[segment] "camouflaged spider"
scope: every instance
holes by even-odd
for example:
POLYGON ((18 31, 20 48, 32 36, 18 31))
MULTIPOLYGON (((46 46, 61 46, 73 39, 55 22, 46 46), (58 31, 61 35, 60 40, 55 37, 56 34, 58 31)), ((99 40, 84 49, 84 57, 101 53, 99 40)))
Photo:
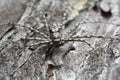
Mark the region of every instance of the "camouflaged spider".
MULTIPOLYGON (((33 37, 35 36, 31 37, 27 37, 24 39, 33 40, 37 40, 37 42, 35 42, 32 44, 29 45, 32 46, 33 46, 41 44, 48 44, 52 45, 50 46, 55 48, 60 46, 66 42, 72 41, 72 42, 76 41, 81 42, 83 42, 93 49, 94 49, 89 43, 82 39, 91 38, 99 38, 114 39, 118 39, 120 38, 116 38, 101 36, 96 36, 90 35, 73 37, 76 32, 77 28, 78 30, 79 25, 81 25, 89 23, 93 24, 96 23, 102 23, 115 25, 117 25, 113 23, 101 22, 79 22, 74 25, 74 29, 71 29, 70 32, 66 33, 69 34, 64 36, 64 34, 62 34, 62 31, 64 31, 65 23, 66 25, 69 20, 65 20, 63 16, 63 22, 61 24, 53 23, 52 25, 52 29, 50 26, 48 22, 47 17, 48 14, 44 13, 40 11, 40 16, 41 14, 44 20, 44 24, 47 30, 46 32, 48 32, 48 35, 44 34, 44 32, 40 32, 39 30, 32 28, 34 27, 23 26, 29 29, 33 32, 37 33, 42 36, 42 38, 40 37, 33 37)), ((18 23, 17 25, 19 25, 18 23)), ((118 24, 117 26, 119 26, 118 24)))
POLYGON ((80 23, 76 24, 74 29, 70 30, 71 31, 66 34, 70 34, 66 36, 65 34, 65 37, 63 33, 62 35, 62 31, 64 30, 64 27, 68 20, 67 21, 63 20, 65 21, 61 24, 59 26, 57 23, 53 23, 53 28, 50 27, 47 20, 46 15, 47 14, 45 14, 41 12, 41 13, 43 17, 45 22, 45 26, 47 30, 48 34, 48 35, 45 34, 39 31, 38 30, 31 27, 23 26, 29 28, 30 30, 41 35, 43 38, 39 37, 27 37, 24 39, 33 40, 39 40, 37 42, 30 45, 31 46, 33 46, 41 44, 49 44, 53 47, 55 48, 60 46, 66 42, 73 41, 71 42, 76 41, 78 41, 83 42, 90 46, 91 47, 89 43, 88 44, 85 40, 81 40, 81 38, 85 38, 96 37, 98 36, 90 36, 76 37, 72 37, 75 33, 77 29, 80 24, 86 24, 84 23, 80 23))
MULTIPOLYGON (((33 37, 29 36, 25 36, 27 37, 23 39, 31 41, 33 40, 34 41, 29 45, 28 44, 29 49, 34 50, 33 47, 34 46, 43 44, 47 44, 49 46, 48 53, 51 53, 52 55, 52 50, 53 52, 55 48, 59 47, 65 43, 68 42, 76 42, 76 41, 85 43, 86 44, 91 48, 94 49, 88 42, 83 39, 98 38, 111 39, 115 39, 119 40, 120 39, 116 37, 116 38, 101 36, 85 35, 87 36, 78 36, 74 37, 74 35, 78 29, 79 25, 81 25, 89 23, 93 24, 96 23, 102 23, 115 25, 117 25, 113 23, 101 22, 79 22, 75 24, 73 30, 72 28, 69 32, 68 31, 66 36, 64 33, 61 32, 64 31, 65 25, 71 20, 65 20, 64 16, 63 18, 63 22, 61 24, 55 23, 52 24, 52 28, 48 22, 48 18, 46 17, 49 15, 40 11, 40 14, 44 20, 44 26, 46 29, 48 33, 47 35, 43 32, 39 31, 39 25, 36 30, 36 27, 35 29, 33 25, 32 28, 30 24, 30 26, 26 26, 26 24, 24 27, 29 29, 31 32, 36 33, 37 33, 43 37, 39 37, 31 36, 33 37), (36 42, 33 42, 35 41, 36 39, 36 42)), ((21 26, 23 25, 17 24, 15 24, 21 26)), ((117 26, 119 26, 118 24, 117 26)))

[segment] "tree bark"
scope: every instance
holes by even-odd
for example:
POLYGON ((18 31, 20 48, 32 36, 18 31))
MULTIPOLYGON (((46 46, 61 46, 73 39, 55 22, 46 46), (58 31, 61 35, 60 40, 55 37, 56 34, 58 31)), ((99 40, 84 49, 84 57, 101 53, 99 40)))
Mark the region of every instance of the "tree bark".
POLYGON ((0 80, 120 80, 119 74, 120 74, 120 34, 120 18, 119 20, 120 1, 118 0, 78 0, 38 0, 28 0, 24 1, 20 0, 1 0, 0 3, 0 43, 0 80))

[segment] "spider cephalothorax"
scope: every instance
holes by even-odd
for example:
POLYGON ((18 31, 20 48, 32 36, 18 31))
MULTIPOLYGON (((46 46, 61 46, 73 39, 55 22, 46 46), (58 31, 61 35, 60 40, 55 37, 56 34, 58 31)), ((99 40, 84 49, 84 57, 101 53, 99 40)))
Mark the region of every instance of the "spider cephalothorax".
POLYGON ((63 44, 63 40, 61 38, 61 34, 60 33, 56 31, 56 32, 51 31, 53 30, 48 30, 50 31, 50 40, 51 38, 50 45, 51 43, 54 47, 58 47, 62 45, 63 44))

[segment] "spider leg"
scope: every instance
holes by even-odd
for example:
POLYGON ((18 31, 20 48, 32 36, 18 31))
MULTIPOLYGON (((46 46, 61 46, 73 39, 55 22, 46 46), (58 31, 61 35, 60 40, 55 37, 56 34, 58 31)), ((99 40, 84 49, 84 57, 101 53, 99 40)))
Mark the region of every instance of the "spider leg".
POLYGON ((47 44, 51 42, 51 40, 49 39, 43 39, 39 37, 26 37, 25 40, 38 40, 38 42, 32 44, 29 46, 33 46, 41 44, 47 44))
POLYGON ((43 33, 31 27, 26 26, 19 24, 16 25, 21 26, 31 29, 30 30, 40 34, 42 36, 46 39, 50 38, 49 37, 43 33))
MULTIPOLYGON (((67 33, 70 34, 65 38, 68 39, 73 36, 76 32, 77 28, 78 30, 79 25, 82 25, 88 23, 99 24, 106 23, 104 24, 109 24, 113 25, 120 26, 120 24, 111 23, 107 22, 103 22, 99 21, 100 22, 95 21, 97 22, 84 22, 80 23, 80 22, 76 24, 75 23, 75 28, 70 30, 71 31, 67 33)), ((96 37, 97 39, 97 36, 90 36, 95 38, 96 37)), ((102 37, 101 35, 101 38, 105 38, 106 37, 102 37)), ((100 38, 100 36, 98 37, 100 38)), ((109 36, 109 38, 110 38, 110 37, 109 36)))
POLYGON ((31 40, 35 40, 44 41, 48 41, 50 39, 45 39, 38 37, 27 37, 24 39, 31 40))
POLYGON ((51 42, 49 41, 41 41, 34 43, 29 46, 33 46, 41 44, 47 44, 51 42))
POLYGON ((80 24, 86 24, 84 23, 77 23, 76 25, 75 23, 75 28, 70 30, 71 31, 67 33, 70 34, 65 38, 68 39, 73 36, 76 32, 76 31, 78 28, 80 24))
POLYGON ((68 41, 66 42, 71 41, 75 42, 74 41, 78 42, 82 42, 86 44, 91 48, 94 50, 95 50, 94 47, 91 46, 91 44, 84 40, 82 40, 79 38, 80 39, 76 38, 78 39, 70 38, 66 40, 62 40, 64 41, 68 41))
POLYGON ((102 36, 90 35, 88 36, 87 34, 86 36, 82 36, 72 37, 70 38, 77 39, 81 39, 85 38, 83 39, 90 38, 88 39, 93 38, 105 39, 109 39, 116 40, 120 40, 120 38, 118 37, 108 37, 102 36))
POLYGON ((120 38, 118 37, 109 37, 99 36, 95 36, 92 35, 88 36, 82 36, 78 37, 80 36, 75 37, 71 37, 68 39, 63 40, 66 41, 78 41, 83 42, 93 49, 94 49, 91 45, 91 44, 84 40, 80 40, 83 39, 88 39, 93 38, 106 39, 119 40, 120 40, 120 38))
POLYGON ((43 17, 45 22, 45 27, 46 27, 48 32, 50 33, 50 29, 48 23, 47 17, 45 15, 41 10, 40 13, 43 17))

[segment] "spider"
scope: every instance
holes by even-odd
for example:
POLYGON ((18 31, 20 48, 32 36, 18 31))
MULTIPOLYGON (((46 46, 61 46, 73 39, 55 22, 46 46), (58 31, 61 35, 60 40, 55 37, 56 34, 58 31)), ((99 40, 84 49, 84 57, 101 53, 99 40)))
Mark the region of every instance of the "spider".
MULTIPOLYGON (((65 25, 68 24, 69 21, 72 21, 70 20, 66 20, 66 15, 64 12, 63 15, 61 24, 55 23, 50 24, 49 22, 49 18, 51 17, 49 14, 49 12, 46 12, 38 11, 38 14, 35 16, 41 16, 43 20, 42 22, 43 22, 45 29, 46 27, 46 31, 44 31, 44 32, 40 30, 41 28, 41 26, 37 26, 37 28, 35 28, 36 24, 34 25, 27 26, 25 25, 17 24, 15 25, 24 26, 26 28, 27 28, 31 31, 28 34, 28 36, 25 36, 27 37, 21 40, 29 40, 34 42, 32 42, 30 43, 33 43, 28 45, 29 49, 34 50, 32 47, 38 45, 43 44, 47 44, 54 48, 55 48, 59 47, 67 42, 74 42, 78 41, 79 42, 83 42, 93 49, 94 49, 89 43, 84 40, 84 39, 89 38, 87 39, 92 38, 101 38, 114 39, 118 39, 120 38, 116 38, 101 36, 95 36, 91 35, 87 36, 88 35, 84 36, 77 36, 75 37, 74 35, 78 29, 79 25, 82 25, 88 23, 103 23, 117 25, 113 23, 99 22, 81 22, 75 23, 74 28, 72 29, 68 32, 64 34, 63 32, 65 28, 65 25), (38 35, 41 35, 36 37, 34 36, 36 35, 31 36, 32 34, 30 33, 38 33, 38 35), (44 33, 48 32, 47 33, 47 34, 44 33), (35 40, 36 40, 35 43, 34 40, 35 40), (64 35, 67 34, 69 35, 64 35)), ((36 9, 36 7, 31 6, 33 7, 33 13, 36 9)), ((36 20, 37 24, 38 24, 42 23, 37 21, 36 20)), ((68 4, 68 6, 72 7, 72 6, 68 4)), ((34 16, 33 16, 34 18, 36 17, 34 16)), ((118 24, 117 26, 119 26, 118 24)))
MULTIPOLYGON (((67 32, 68 35, 61 34, 64 33, 61 31, 64 31, 65 25, 71 20, 65 20, 64 15, 63 18, 63 22, 60 24, 55 23, 49 24, 48 19, 49 15, 48 13, 50 12, 45 12, 45 13, 41 11, 39 12, 40 14, 38 15, 41 15, 43 19, 44 25, 44 26, 46 29, 48 33, 46 34, 43 32, 39 31, 39 29, 34 28, 34 25, 33 27, 29 26, 24 26, 24 27, 29 29, 30 30, 32 31, 30 32, 37 33, 40 35, 42 35, 37 37, 33 36, 31 38, 31 35, 30 35, 23 39, 26 40, 30 40, 30 41, 34 40, 32 41, 36 40, 36 42, 31 42, 33 43, 28 46, 30 50, 34 50, 34 46, 38 46, 42 44, 47 44, 48 46, 46 57, 45 59, 48 59, 46 58, 50 55, 52 55, 53 51, 57 48, 63 45, 68 42, 82 42, 84 43, 94 50, 94 47, 90 46, 92 45, 90 44, 86 41, 83 39, 97 38, 112 39, 120 40, 119 39, 118 37, 114 38, 116 37, 112 38, 113 37, 100 36, 91 35, 81 36, 74 36, 74 35, 76 32, 80 24, 81 25, 88 23, 104 23, 108 24, 117 25, 113 23, 101 22, 79 22, 74 25, 74 29, 71 29, 70 32, 67 32)), ((22 26, 24 25, 16 24, 22 26)), ((118 24, 117 26, 119 26, 118 24)))

